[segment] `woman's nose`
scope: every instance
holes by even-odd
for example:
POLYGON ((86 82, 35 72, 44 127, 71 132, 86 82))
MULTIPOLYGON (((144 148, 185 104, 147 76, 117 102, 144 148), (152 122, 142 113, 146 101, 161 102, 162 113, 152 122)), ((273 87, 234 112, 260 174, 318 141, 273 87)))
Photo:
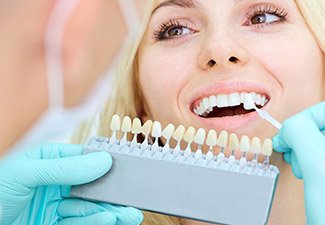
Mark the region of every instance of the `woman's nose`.
POLYGON ((203 46, 199 56, 199 65, 202 69, 206 70, 215 67, 223 67, 221 66, 227 67, 236 65, 238 66, 243 65, 247 63, 249 58, 248 53, 246 49, 234 36, 229 33, 223 32, 222 34, 218 33, 211 36, 205 38, 203 42, 203 46))

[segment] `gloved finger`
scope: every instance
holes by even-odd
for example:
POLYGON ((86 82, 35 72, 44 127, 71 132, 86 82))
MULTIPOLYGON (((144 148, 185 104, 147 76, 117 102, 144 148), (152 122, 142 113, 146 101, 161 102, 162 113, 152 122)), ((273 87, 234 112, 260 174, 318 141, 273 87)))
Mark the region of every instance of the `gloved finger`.
POLYGON ((117 219, 117 225, 125 225, 123 224, 137 225, 141 224, 143 220, 143 215, 141 211, 135 208, 131 207, 118 206, 104 203, 99 203, 102 205, 101 206, 105 207, 108 211, 114 213, 117 219))
POLYGON ((68 144, 54 143, 46 143, 34 147, 29 150, 24 151, 20 152, 17 156, 17 158, 34 159, 54 159, 68 157, 74 156, 81 155, 83 151, 83 146, 81 145, 68 144))
POLYGON ((323 102, 322 102, 309 108, 302 112, 305 115, 311 119, 317 126, 319 130, 324 130, 325 128, 325 121, 324 117, 325 113, 325 101, 323 102))
POLYGON ((275 135, 272 139, 272 141, 273 149, 277 152, 283 153, 290 152, 291 150, 288 146, 286 142, 284 142, 280 135, 281 134, 279 134, 275 135))
POLYGON ((291 159, 292 165, 291 163, 292 167, 292 171, 294 175, 297 179, 301 179, 303 178, 301 168, 300 170, 300 166, 297 160, 297 158, 294 152, 292 152, 291 155, 291 159))
POLYGON ((65 218, 60 221, 59 221, 58 225, 116 225, 116 218, 113 213, 107 212, 102 212, 93 215, 82 217, 75 217, 65 218))
POLYGON ((91 215, 98 213, 107 211, 104 207, 98 204, 91 202, 79 199, 63 199, 59 204, 57 210, 57 212, 60 217, 83 217, 91 215))
POLYGON ((285 162, 289 164, 290 166, 292 163, 291 156, 291 152, 287 152, 285 153, 284 154, 284 158, 285 162))
POLYGON ((274 148, 281 149, 285 149, 289 148, 296 153, 298 157, 303 157, 305 154, 307 149, 318 149, 317 146, 324 144, 325 146, 325 139, 322 134, 319 130, 314 122, 309 118, 303 114, 297 114, 284 122, 282 127, 278 135, 274 139, 274 148))
POLYGON ((8 176, 12 176, 24 186, 31 188, 34 188, 41 185, 77 185, 90 182, 102 176, 111 168, 112 162, 112 158, 108 152, 97 152, 91 154, 66 158, 46 160, 21 160, 21 162, 17 162, 10 171, 8 176))

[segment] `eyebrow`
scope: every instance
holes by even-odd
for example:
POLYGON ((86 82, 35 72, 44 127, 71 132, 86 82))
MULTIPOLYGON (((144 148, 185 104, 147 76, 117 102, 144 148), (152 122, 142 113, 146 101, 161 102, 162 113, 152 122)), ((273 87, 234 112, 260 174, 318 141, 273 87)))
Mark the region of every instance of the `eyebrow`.
POLYGON ((185 8, 195 8, 196 6, 195 2, 192 0, 167 0, 162 2, 153 10, 152 14, 153 14, 160 8, 167 6, 177 6, 185 8))
MULTIPOLYGON (((167 0, 162 2, 153 10, 152 15, 160 8, 167 6, 177 6, 185 8, 196 8, 196 4, 195 0, 167 0)), ((245 0, 233 0, 233 3, 236 4, 241 2, 245 0)))

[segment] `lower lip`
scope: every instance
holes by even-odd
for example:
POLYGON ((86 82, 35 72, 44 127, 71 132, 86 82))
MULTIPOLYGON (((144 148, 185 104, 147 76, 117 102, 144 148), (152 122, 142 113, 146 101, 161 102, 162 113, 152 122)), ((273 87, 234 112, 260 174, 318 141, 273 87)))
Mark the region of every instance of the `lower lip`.
POLYGON ((204 126, 210 128, 208 129, 223 130, 231 131, 233 132, 240 128, 244 128, 248 126, 253 123, 253 122, 258 120, 259 117, 256 111, 249 113, 235 116, 221 117, 208 118, 204 118, 200 117, 195 114, 194 114, 201 124, 204 124, 204 126))

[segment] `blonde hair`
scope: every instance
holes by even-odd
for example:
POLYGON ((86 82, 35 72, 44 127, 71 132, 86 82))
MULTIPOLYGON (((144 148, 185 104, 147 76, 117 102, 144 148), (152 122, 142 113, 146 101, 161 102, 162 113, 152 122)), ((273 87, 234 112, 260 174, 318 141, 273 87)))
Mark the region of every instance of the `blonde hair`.
MULTIPOLYGON (((117 114, 121 116, 140 117, 145 114, 145 105, 144 100, 138 80, 138 51, 147 28, 155 2, 154 0, 153 0, 148 4, 141 28, 136 39, 132 41, 118 72, 114 82, 113 90, 100 117, 98 135, 105 136, 110 136, 109 124, 111 119, 114 114, 117 114)), ((313 34, 318 44, 322 50, 323 54, 325 53, 325 37, 323 34, 325 31, 325 17, 323 16, 325 12, 325 1, 321 0, 294 0, 299 9, 306 23, 313 34)), ((183 220, 178 218, 145 212, 145 221, 141 224, 148 225, 183 225, 183 220)), ((80 129, 73 139, 73 143, 84 143, 88 137, 90 128, 89 123, 86 123, 81 125, 80 129)))

